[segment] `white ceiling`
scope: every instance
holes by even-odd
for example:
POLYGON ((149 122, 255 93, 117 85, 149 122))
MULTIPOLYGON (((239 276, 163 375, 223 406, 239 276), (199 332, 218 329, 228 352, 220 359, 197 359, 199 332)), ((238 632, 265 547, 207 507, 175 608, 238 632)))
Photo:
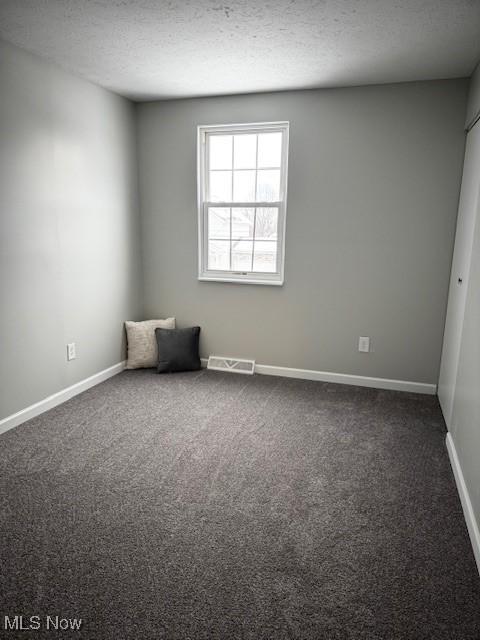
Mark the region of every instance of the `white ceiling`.
POLYGON ((480 0, 230 0, 0 0, 0 37, 53 61, 72 72, 128 97, 139 100, 379 83, 469 76, 480 56, 480 0))

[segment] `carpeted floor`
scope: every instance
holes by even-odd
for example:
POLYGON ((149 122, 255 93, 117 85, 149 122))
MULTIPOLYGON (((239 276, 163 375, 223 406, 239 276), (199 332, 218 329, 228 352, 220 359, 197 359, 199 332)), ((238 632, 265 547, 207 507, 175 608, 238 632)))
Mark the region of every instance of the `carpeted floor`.
POLYGON ((89 640, 219 639, 266 640, 478 640, 480 636, 480 583, 445 447, 445 426, 435 397, 263 376, 250 377, 206 371, 161 376, 146 370, 123 373, 0 437, 0 468, 1 628, 6 615, 41 616, 41 630, 28 632, 0 631, 0 638, 85 638, 89 640), (81 630, 59 634, 45 629, 47 615, 83 619, 81 630))

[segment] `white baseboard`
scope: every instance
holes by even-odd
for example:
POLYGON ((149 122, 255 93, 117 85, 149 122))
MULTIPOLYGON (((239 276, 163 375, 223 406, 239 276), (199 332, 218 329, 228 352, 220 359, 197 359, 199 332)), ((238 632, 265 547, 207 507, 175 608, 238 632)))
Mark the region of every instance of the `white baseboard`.
POLYGON ((447 433, 446 440, 446 444, 458 491, 463 509, 465 519, 478 569, 480 574, 480 533, 478 524, 476 520, 472 505, 458 457, 453 439, 450 433, 447 433))
POLYGON ((64 402, 73 397, 119 373, 125 368, 125 360, 80 381, 20 411, 5 418, 0 421, 0 434, 19 425, 24 422, 39 415, 44 412, 64 402))
MULTIPOLYGON (((436 395, 436 385, 424 383, 390 379, 336 373, 267 365, 255 364, 255 373, 267 375, 311 380, 367 387, 382 389, 404 391, 432 395, 436 395)), ((202 358, 202 366, 206 367, 208 360, 202 358)))

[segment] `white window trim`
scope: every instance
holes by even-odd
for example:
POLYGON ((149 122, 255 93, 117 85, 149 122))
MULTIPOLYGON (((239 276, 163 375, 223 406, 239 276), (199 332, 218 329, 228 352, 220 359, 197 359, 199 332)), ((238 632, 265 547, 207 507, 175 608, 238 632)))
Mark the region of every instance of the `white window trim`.
POLYGON ((198 207, 198 280, 203 281, 283 286, 284 280, 285 245, 287 197, 288 166, 289 124, 288 120, 278 122, 254 123, 219 125, 201 125, 197 127, 197 185, 198 207), (206 200, 206 185, 208 178, 208 171, 206 153, 206 133, 239 133, 247 131, 266 131, 264 130, 282 131, 282 162, 280 182, 280 200, 276 202, 235 203, 235 206, 256 207, 267 206, 277 206, 279 210, 277 236, 277 259, 278 271, 274 273, 247 273, 228 271, 215 271, 207 269, 207 242, 206 208, 214 204, 219 207, 231 207, 233 203, 211 203, 206 200))

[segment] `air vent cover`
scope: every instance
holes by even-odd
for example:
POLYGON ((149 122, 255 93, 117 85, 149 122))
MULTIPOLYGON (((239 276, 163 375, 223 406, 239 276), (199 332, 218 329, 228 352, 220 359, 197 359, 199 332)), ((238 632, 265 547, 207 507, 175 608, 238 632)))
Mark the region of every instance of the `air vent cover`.
POLYGON ((255 364, 254 360, 241 359, 218 356, 209 356, 207 367, 209 369, 252 375, 254 372, 255 364))

